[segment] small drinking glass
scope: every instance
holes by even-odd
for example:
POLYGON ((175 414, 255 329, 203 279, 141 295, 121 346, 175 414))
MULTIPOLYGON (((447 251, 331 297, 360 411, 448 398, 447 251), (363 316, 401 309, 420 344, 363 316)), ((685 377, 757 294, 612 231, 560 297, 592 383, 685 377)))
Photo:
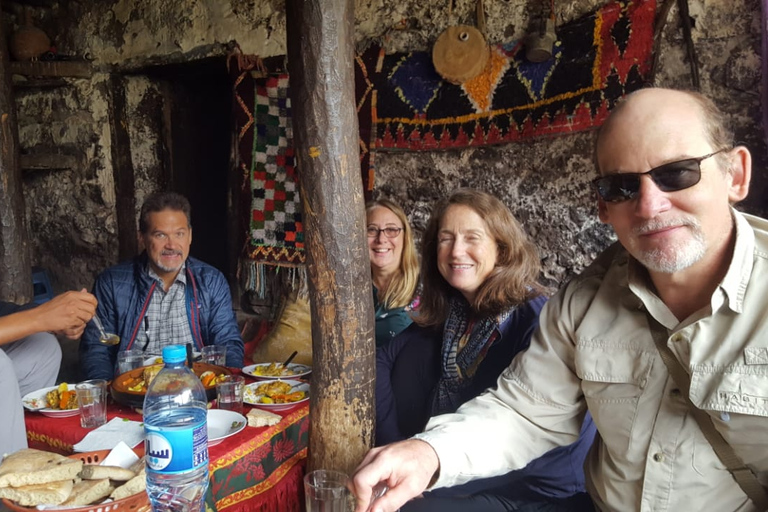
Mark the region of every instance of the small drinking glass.
POLYGON ((213 365, 220 366, 225 366, 226 360, 226 346, 220 345, 210 345, 202 347, 201 358, 202 362, 213 365))
POLYGON ((231 410, 241 414, 243 413, 243 397, 245 380, 243 376, 237 375, 226 375, 218 380, 216 384, 217 401, 217 405, 219 409, 231 410))
POLYGON ((106 380, 98 379, 84 381, 76 385, 75 389, 79 407, 81 426, 88 429, 98 427, 106 423, 106 416, 107 408, 106 404, 107 396, 107 384, 106 380))
POLYGON ((118 353, 117 360, 117 375, 121 375, 137 368, 144 366, 144 362, 149 356, 140 350, 127 350, 118 353))
POLYGON ((304 478, 306 512, 351 512, 354 508, 354 497, 347 487, 349 479, 347 475, 338 471, 328 470, 316 470, 307 474, 304 478))

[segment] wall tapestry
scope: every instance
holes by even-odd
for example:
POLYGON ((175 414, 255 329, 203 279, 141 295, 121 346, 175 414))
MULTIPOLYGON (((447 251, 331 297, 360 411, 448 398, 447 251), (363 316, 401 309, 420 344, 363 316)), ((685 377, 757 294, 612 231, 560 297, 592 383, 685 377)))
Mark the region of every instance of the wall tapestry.
MULTIPOLYGON (((268 293, 277 272, 283 269, 277 285, 284 290, 303 286, 305 274, 303 266, 306 260, 301 199, 292 135, 288 73, 267 73, 261 59, 235 54, 230 62, 234 88, 234 114, 237 139, 237 161, 242 177, 240 201, 242 208, 241 217, 246 235, 240 266, 240 277, 245 290, 255 292, 261 299, 268 293)), ((360 139, 360 154, 362 181, 365 200, 370 199, 373 188, 373 161, 368 142, 370 138, 370 120, 364 141, 360 139)), ((370 117, 370 99, 359 93, 367 89, 358 86, 358 109, 365 107, 366 111, 361 115, 370 117)), ((355 80, 360 83, 366 82, 365 70, 357 64, 355 80)))
POLYGON ((636 0, 627 2, 612 2, 588 15, 557 27, 558 42, 549 61, 538 63, 527 62, 521 41, 492 45, 489 63, 483 73, 459 86, 442 80, 433 67, 430 52, 399 53, 387 55, 379 48, 369 48, 358 60, 358 65, 364 68, 372 89, 367 93, 371 103, 371 145, 374 150, 400 149, 411 150, 428 150, 466 147, 510 142, 528 138, 575 132, 599 126, 617 100, 626 94, 645 85, 651 63, 655 0, 636 0))

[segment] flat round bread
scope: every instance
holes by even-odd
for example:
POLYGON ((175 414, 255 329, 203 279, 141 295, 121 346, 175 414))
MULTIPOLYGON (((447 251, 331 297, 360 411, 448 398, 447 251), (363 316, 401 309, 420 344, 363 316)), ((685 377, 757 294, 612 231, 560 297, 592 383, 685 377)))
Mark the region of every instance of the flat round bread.
POLYGON ((39 484, 70 479, 74 479, 80 471, 83 465, 82 461, 78 459, 71 459, 58 454, 32 449, 22 449, 5 457, 0 464, 0 488, 9 486, 16 487, 39 484))
POLYGON ((75 484, 70 495, 62 504, 66 506, 77 506, 88 505, 100 501, 109 496, 114 489, 109 479, 103 479, 99 480, 83 480, 75 484))
POLYGON ((7 498, 21 505, 30 507, 45 504, 50 504, 57 505, 62 503, 70 496, 74 484, 72 479, 58 481, 41 484, 26 485, 15 487, 4 487, 0 488, 0 498, 7 498))

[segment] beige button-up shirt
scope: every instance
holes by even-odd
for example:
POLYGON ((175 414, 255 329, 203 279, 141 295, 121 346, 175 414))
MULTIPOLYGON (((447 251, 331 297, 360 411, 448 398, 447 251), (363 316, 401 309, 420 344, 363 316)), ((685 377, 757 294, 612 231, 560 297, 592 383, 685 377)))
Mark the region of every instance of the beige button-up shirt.
POLYGON ((498 387, 465 404, 456 413, 433 418, 420 438, 433 445, 441 461, 437 487, 454 485, 478 477, 499 474, 522 467, 554 446, 574 442, 587 407, 591 413, 599 433, 586 462, 588 489, 597 506, 604 511, 663 511, 700 510, 723 512, 757 510, 715 455, 662 361, 649 330, 648 313, 669 330, 668 345, 691 376, 690 400, 711 415, 717 428, 765 485, 768 481, 768 221, 733 211, 737 233, 733 260, 724 279, 711 298, 710 305, 680 323, 646 284, 646 272, 617 244, 607 250, 584 273, 569 283, 545 306, 529 350, 517 357, 499 379, 498 387))

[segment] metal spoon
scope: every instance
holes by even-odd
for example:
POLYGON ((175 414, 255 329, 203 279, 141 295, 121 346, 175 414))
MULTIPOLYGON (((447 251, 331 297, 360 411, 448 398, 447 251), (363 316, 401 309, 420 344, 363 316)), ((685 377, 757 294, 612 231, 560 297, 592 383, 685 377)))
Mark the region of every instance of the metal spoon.
POLYGON ((120 343, 120 338, 118 335, 106 332, 103 325, 98 316, 94 315, 92 318, 93 324, 97 327, 100 332, 100 336, 99 340, 102 344, 107 345, 115 345, 120 343))

